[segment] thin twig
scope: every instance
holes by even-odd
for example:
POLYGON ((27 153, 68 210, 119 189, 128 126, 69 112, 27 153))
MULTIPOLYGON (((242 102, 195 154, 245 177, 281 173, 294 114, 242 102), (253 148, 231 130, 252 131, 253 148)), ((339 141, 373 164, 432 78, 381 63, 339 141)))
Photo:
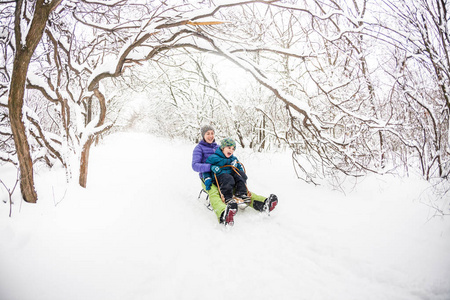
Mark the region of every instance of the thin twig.
POLYGON ((12 189, 9 189, 5 183, 0 179, 0 182, 5 188, 8 193, 10 208, 9 217, 13 216, 12 215, 12 204, 13 204, 12 200, 12 196, 16 188, 19 181, 19 169, 17 169, 17 176, 16 181, 12 189))

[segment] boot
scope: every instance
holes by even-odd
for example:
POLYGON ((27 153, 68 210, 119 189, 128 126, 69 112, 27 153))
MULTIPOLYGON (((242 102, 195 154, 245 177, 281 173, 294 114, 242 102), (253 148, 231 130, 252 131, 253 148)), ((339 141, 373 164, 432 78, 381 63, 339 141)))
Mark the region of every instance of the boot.
POLYGON ((224 223, 225 226, 229 226, 227 225, 233 226, 234 224, 234 215, 237 213, 238 207, 235 201, 231 199, 230 198, 227 202, 226 200, 227 205, 225 210, 222 214, 221 219, 221 223, 224 223))
POLYGON ((265 200, 264 205, 263 211, 267 212, 268 213, 272 211, 276 206, 278 203, 278 199, 276 195, 272 194, 265 200))

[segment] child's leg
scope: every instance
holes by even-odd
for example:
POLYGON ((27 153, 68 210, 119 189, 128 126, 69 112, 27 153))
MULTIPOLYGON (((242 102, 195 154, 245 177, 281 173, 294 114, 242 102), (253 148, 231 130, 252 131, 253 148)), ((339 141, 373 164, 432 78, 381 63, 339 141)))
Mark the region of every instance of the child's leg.
MULTIPOLYGON (((211 189, 207 192, 209 196, 209 200, 219 222, 220 222, 220 218, 221 214, 225 211, 226 207, 221 198, 217 187, 215 184, 212 184, 211 189)), ((203 182, 202 181, 202 186, 205 190, 205 186, 203 182)))
POLYGON ((232 175, 227 173, 225 173, 218 176, 217 175, 218 186, 225 200, 231 199, 233 195, 233 189, 235 185, 235 183, 234 179, 232 175))
POLYGON ((238 174, 234 172, 232 174, 234 178, 235 182, 235 195, 239 196, 246 195, 247 195, 247 190, 246 183, 247 177, 245 173, 241 171, 239 171, 239 174, 238 174))

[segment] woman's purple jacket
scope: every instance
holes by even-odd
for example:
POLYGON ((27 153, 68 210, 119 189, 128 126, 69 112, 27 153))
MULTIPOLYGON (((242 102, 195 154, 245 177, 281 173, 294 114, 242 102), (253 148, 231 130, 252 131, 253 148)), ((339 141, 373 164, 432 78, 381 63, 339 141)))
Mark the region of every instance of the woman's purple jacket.
POLYGON ((192 167, 194 171, 199 172, 199 175, 201 179, 202 177, 202 173, 206 172, 210 172, 211 164, 205 163, 207 158, 211 155, 215 153, 216 149, 220 146, 214 142, 210 144, 202 140, 196 146, 193 151, 192 163, 192 167))

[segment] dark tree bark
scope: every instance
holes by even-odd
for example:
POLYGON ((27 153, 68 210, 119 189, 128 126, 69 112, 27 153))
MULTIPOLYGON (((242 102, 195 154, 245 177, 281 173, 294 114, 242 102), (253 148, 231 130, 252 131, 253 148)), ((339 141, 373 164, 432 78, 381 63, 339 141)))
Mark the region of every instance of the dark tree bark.
POLYGON ((20 185, 22 196, 26 202, 36 203, 37 199, 37 195, 34 186, 33 168, 29 144, 26 136, 22 110, 24 102, 24 93, 27 73, 29 64, 32 56, 43 34, 50 12, 59 4, 61 0, 54 0, 46 4, 44 0, 39 0, 35 2, 34 13, 29 30, 25 37, 23 35, 21 21, 26 17, 21 14, 27 9, 23 9, 27 2, 22 0, 18 0, 16 4, 15 15, 15 53, 9 93, 8 102, 9 115, 20 168, 20 185))
MULTIPOLYGON (((80 169, 79 182, 80 186, 86 188, 87 184, 88 172, 88 166, 90 149, 97 135, 103 131, 109 129, 109 126, 100 131, 95 134, 91 134, 86 142, 83 146, 81 155, 80 164, 80 169)), ((106 100, 103 94, 96 87, 93 92, 99 102, 100 112, 99 119, 96 127, 100 127, 105 124, 106 114, 106 100)))

